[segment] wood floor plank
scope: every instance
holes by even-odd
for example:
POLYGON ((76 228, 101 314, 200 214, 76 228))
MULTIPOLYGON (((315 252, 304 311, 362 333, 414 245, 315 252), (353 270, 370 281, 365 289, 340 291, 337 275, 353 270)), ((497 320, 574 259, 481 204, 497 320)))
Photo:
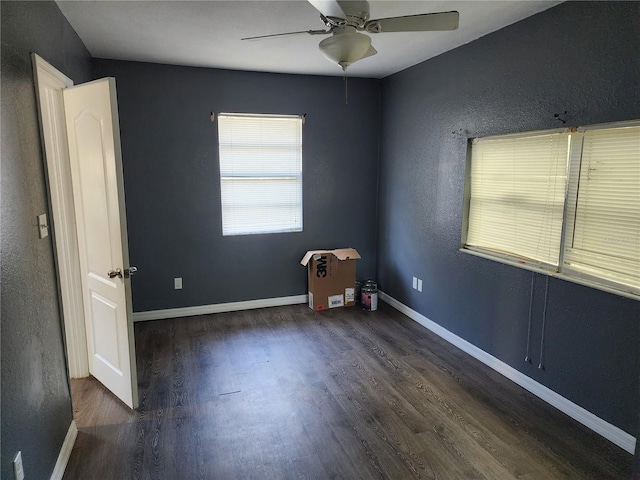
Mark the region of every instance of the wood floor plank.
POLYGON ((622 479, 629 478, 633 457, 386 305, 374 313, 351 307, 315 313, 302 305, 139 323, 135 324, 140 408, 131 411, 93 378, 71 381, 75 419, 80 429, 64 479, 278 479, 478 479, 487 480, 622 479))
POLYGON ((298 407, 309 436, 315 441, 316 448, 323 461, 326 470, 335 478, 378 478, 382 479, 387 478, 375 453, 359 433, 356 426, 324 382, 309 384, 299 397, 301 401, 298 407))
MULTIPOLYGON (((477 447, 486 452, 508 471, 513 473, 517 477, 531 471, 536 472, 540 476, 547 474, 540 467, 540 462, 534 461, 528 452, 522 449, 514 449, 513 445, 522 445, 523 437, 518 431, 511 428, 502 417, 484 408, 477 400, 473 392, 461 389, 455 384, 443 373, 435 368, 431 371, 425 369, 421 375, 417 373, 414 381, 408 387, 421 394, 426 394, 441 406, 442 411, 448 413, 448 421, 457 423, 474 440, 477 447)), ((404 357, 404 361, 410 362, 413 356, 404 357)))

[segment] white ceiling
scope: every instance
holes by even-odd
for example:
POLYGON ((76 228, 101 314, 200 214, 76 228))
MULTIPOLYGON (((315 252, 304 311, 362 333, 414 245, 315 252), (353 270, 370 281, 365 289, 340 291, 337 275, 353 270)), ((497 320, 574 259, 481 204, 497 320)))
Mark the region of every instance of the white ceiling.
MULTIPOLYGON (((93 57, 181 65, 255 71, 342 76, 340 67, 328 61, 318 50, 318 44, 325 36, 297 35, 241 42, 242 37, 325 28, 316 9, 305 0, 275 1, 271 0, 197 1, 79 1, 57 0, 57 4, 78 34, 93 57)), ((372 35, 372 42, 379 54, 354 63, 348 70, 349 76, 381 78, 404 69, 558 4, 562 1, 419 1, 390 1, 370 0, 371 19, 433 12, 457 10, 461 13, 459 30, 446 32, 386 33, 372 35)))

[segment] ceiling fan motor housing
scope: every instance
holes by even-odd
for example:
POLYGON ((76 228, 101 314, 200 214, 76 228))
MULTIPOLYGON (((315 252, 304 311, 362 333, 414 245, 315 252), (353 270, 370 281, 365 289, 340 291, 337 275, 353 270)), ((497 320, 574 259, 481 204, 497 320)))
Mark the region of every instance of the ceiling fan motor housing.
POLYGON ((370 14, 370 7, 368 1, 349 1, 347 2, 342 2, 339 4, 344 14, 344 17, 324 16, 325 22, 328 27, 332 27, 353 26, 360 30, 364 27, 365 23, 369 20, 370 14))

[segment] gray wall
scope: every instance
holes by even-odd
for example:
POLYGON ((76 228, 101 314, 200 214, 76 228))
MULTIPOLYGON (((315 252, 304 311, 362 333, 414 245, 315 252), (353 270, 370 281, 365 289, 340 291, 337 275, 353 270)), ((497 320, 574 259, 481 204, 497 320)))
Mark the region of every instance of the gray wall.
POLYGON ((349 79, 349 103, 345 106, 343 78, 268 74, 103 60, 94 60, 94 77, 114 76, 117 82, 131 263, 140 269, 132 284, 134 311, 141 311, 306 294, 306 270, 298 263, 308 249, 355 247, 363 257, 358 263, 358 275, 364 278, 375 274, 376 201, 380 96, 380 80, 349 79), (299 233, 222 237, 221 226, 217 125, 209 120, 211 112, 307 114, 303 130, 303 175, 304 231, 299 233), (173 277, 183 277, 184 290, 173 290, 173 277))
POLYGON ((38 236, 36 216, 48 211, 44 172, 30 53, 36 52, 77 82, 90 78, 90 59, 87 51, 54 2, 3 2, 1 6, 1 119, 2 129, 1 168, 2 172, 1 189, 1 318, 1 411, 1 478, 13 478, 12 460, 18 450, 22 451, 25 474, 27 479, 44 479, 50 476, 72 418, 72 413, 65 361, 51 236, 41 240, 38 236))
POLYGON ((535 274, 532 335, 532 364, 524 363, 532 272, 460 253, 467 138, 489 135, 560 127, 553 113, 567 111, 568 125, 582 125, 640 118, 640 2, 568 2, 416 66, 384 79, 379 204, 378 282, 385 292, 456 334, 616 426, 633 435, 638 433, 639 302, 553 278, 549 282, 544 371, 538 370, 545 277, 535 274), (412 275, 424 279, 424 293, 411 289, 412 275))

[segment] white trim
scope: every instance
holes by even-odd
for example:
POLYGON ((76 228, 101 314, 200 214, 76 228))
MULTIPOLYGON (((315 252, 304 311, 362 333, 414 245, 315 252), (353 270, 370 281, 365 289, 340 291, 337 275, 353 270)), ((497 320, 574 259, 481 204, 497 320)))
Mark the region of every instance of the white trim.
POLYGON ((75 421, 73 419, 69 428, 61 448, 52 474, 49 480, 62 480, 66 467, 74 446, 78 431, 75 421))
POLYGON ((471 139, 472 143, 475 144, 487 141, 510 139, 530 138, 532 137, 568 133, 570 128, 564 127, 562 128, 553 129, 547 130, 541 130, 506 134, 492 135, 494 136, 476 137, 471 139))
POLYGON ((622 128, 640 126, 640 118, 635 120, 622 121, 614 122, 597 124, 585 126, 581 126, 577 128, 577 132, 585 132, 591 130, 597 130, 613 128, 622 128))
POLYGON ((62 90, 73 86, 73 81, 60 72, 36 54, 32 53, 32 60, 40 123, 40 129, 46 169, 50 208, 53 219, 53 239, 55 251, 56 268, 59 281, 59 292, 64 328, 69 374, 71 378, 85 377, 89 375, 86 333, 80 275, 79 257, 77 240, 69 155, 68 151, 62 90))
POLYGON ((47 62, 41 57, 37 53, 32 53, 32 63, 44 72, 57 79, 68 87, 74 84, 73 80, 72 80, 47 62))
POLYGON ((134 322, 163 319, 218 313, 281 306, 307 303, 307 294, 294 296, 281 297, 235 302, 188 307, 158 310, 137 312, 134 312, 133 317, 134 322))
POLYGON ((557 269, 557 267, 520 258, 513 255, 503 254, 482 249, 483 248, 472 246, 464 246, 459 249, 460 252, 503 263, 509 265, 543 274, 550 275, 554 273, 551 269, 557 269))
POLYGON ((379 290, 380 299, 434 333, 491 368, 538 397, 633 455, 635 451, 636 438, 619 428, 609 423, 557 393, 496 358, 446 329, 419 313, 379 290))

